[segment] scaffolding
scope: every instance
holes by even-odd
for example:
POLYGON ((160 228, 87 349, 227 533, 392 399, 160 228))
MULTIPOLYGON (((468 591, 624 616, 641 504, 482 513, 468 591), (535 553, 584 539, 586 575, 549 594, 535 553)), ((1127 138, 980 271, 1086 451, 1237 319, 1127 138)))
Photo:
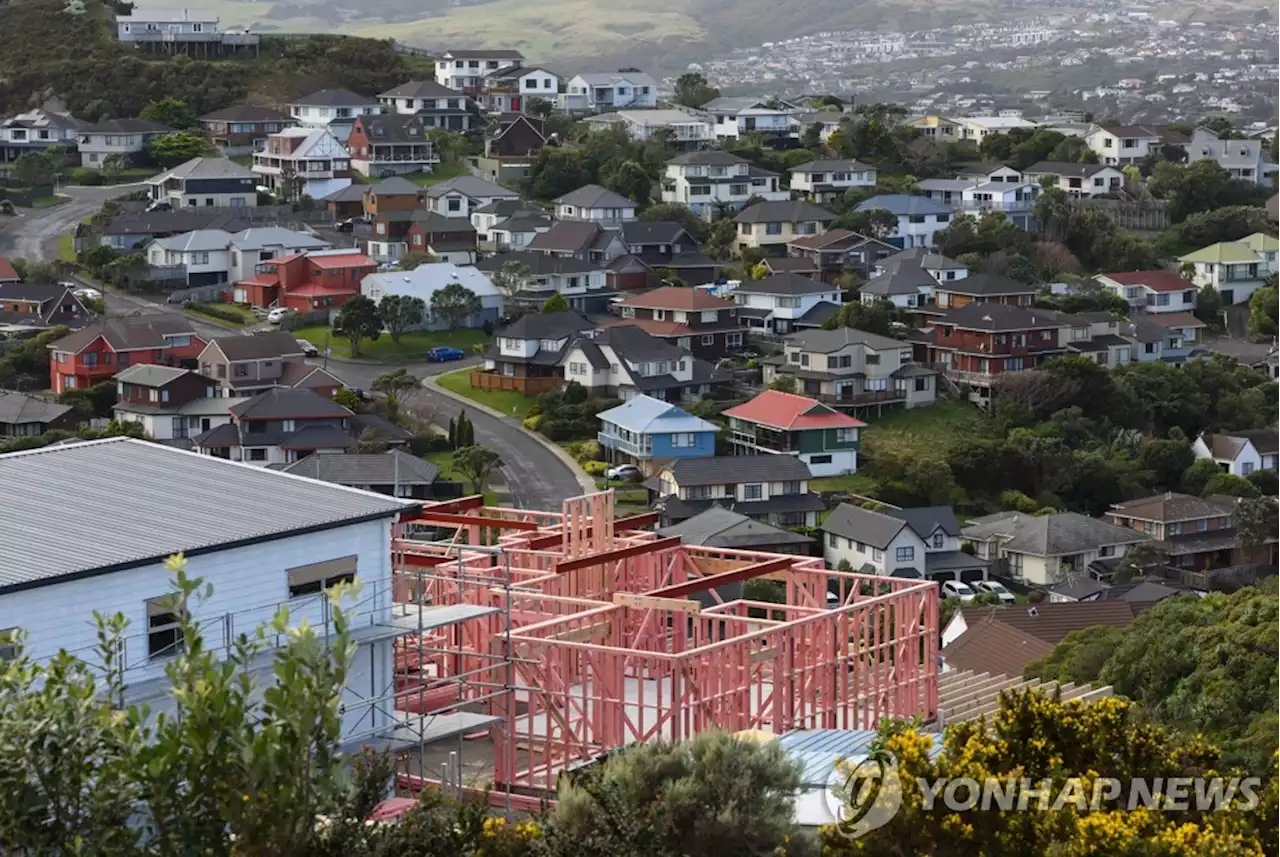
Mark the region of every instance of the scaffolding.
POLYGON ((657 739, 682 740, 706 729, 785 731, 807 728, 872 729, 886 717, 932 719, 938 704, 938 597, 934 583, 828 570, 820 558, 692 546, 644 529, 657 523, 656 513, 616 519, 612 491, 566 499, 560 513, 486 507, 479 495, 430 505, 394 529, 392 551, 395 601, 405 632, 396 637, 395 731, 370 744, 397 753, 400 785, 410 792, 429 787, 467 791, 461 775, 465 739, 487 738, 493 745, 492 797, 507 806, 547 796, 560 776, 623 746, 657 739), (782 603, 752 601, 741 596, 744 581, 772 580, 782 603), (459 744, 440 771, 429 771, 426 746, 451 739, 459 744))

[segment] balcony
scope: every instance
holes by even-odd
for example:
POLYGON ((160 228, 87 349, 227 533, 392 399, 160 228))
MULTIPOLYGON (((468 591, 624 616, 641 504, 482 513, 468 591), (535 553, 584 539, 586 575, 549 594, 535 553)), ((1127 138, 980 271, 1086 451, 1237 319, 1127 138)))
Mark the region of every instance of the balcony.
POLYGON ((615 450, 639 459, 646 459, 652 457, 652 449, 651 442, 624 440, 615 435, 610 435, 603 432, 598 432, 597 441, 601 446, 615 450))
POLYGON ((844 393, 836 395, 805 392, 801 395, 816 399, 822 403, 838 407, 847 407, 881 403, 905 401, 907 394, 905 390, 892 389, 881 391, 871 391, 844 393))

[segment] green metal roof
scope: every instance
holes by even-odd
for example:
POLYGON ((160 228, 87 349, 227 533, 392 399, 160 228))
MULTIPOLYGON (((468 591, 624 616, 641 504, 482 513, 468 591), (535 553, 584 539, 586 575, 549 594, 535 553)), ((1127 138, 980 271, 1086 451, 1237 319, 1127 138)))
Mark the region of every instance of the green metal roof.
POLYGON ((1179 261, 1183 263, 1213 263, 1217 264, 1250 263, 1262 261, 1254 250, 1245 244, 1238 242, 1221 242, 1202 248, 1187 255, 1180 257, 1179 261))
POLYGON ((1236 242, 1247 246, 1251 249, 1258 253, 1273 252, 1280 252, 1280 240, 1273 236, 1260 232, 1256 232, 1236 242))

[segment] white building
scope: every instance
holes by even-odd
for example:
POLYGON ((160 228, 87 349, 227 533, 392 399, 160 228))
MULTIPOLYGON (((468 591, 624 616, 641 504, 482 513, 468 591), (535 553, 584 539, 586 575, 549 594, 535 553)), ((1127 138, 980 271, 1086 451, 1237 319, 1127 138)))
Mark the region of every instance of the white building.
POLYGON ((1090 198, 1118 191, 1124 186, 1125 177, 1118 167, 1099 164, 1089 164, 1067 163, 1043 161, 1030 166, 1023 172, 1026 180, 1038 183, 1047 176, 1053 180, 1052 187, 1056 187, 1071 197, 1090 198))
POLYGON ((75 150, 78 146, 80 130, 90 125, 68 113, 36 108, 15 115, 0 121, 0 161, 13 161, 26 152, 41 151, 55 145, 75 150))
POLYGON ((946 206, 924 197, 904 194, 891 194, 872 197, 859 204, 855 210, 860 212, 878 209, 887 210, 897 218, 898 225, 889 237, 899 239, 904 248, 933 246, 936 233, 950 225, 953 211, 946 206))
POLYGON ((1214 434, 1203 433, 1193 442, 1193 451, 1197 459, 1212 459, 1226 472, 1239 477, 1246 477, 1259 470, 1277 471, 1278 445, 1277 429, 1273 427, 1268 429, 1225 432, 1214 434))
POLYGON ((1223 140, 1206 128, 1197 128, 1187 146, 1188 160, 1192 163, 1202 160, 1213 160, 1235 179, 1257 185, 1267 183, 1269 175, 1277 170, 1276 164, 1266 158, 1264 151, 1264 141, 1257 139, 1235 139, 1223 140))
POLYGON ((435 63, 436 82, 450 89, 463 92, 474 97, 483 93, 486 76, 501 69, 521 65, 525 57, 518 51, 503 49, 487 49, 483 50, 446 50, 435 63))
POLYGON ((1265 284, 1278 269, 1277 259, 1280 243, 1276 237, 1261 233, 1255 233, 1237 241, 1213 244, 1179 258, 1180 266, 1191 268, 1191 280, 1198 287, 1212 285, 1218 292, 1225 305, 1241 304, 1249 300, 1253 293, 1265 284))
MULTIPOLYGON (((343 740, 354 746, 391 733, 392 706, 375 701, 395 690, 393 640, 401 635, 392 601, 391 529, 394 522, 420 504, 221 460, 139 440, 119 438, 50 447, 0 456, 0 490, 6 499, 0 522, 0 541, 13 546, 0 562, 0 628, 11 637, 22 631, 28 656, 45 662, 63 650, 96 664, 97 632, 92 614, 123 615, 130 623, 118 653, 124 670, 127 704, 147 703, 153 712, 172 711, 171 685, 164 671, 181 645, 176 622, 181 612, 202 625, 207 649, 225 653, 238 635, 270 621, 282 604, 289 605, 291 625, 306 622, 320 634, 332 628, 325 588, 356 580, 361 588, 345 602, 358 652, 339 702, 343 707, 343 740), (174 599, 173 575, 164 562, 178 552, 186 555, 186 573, 211 585, 211 596, 182 603, 174 599), (76 524, 83 537, 70 543, 63 537, 65 497, 75 494, 92 512, 76 524)), ((270 659, 263 659, 257 680, 271 682, 270 659)))
POLYGON ((637 206, 633 201, 601 186, 588 184, 554 200, 556 218, 562 220, 579 220, 610 224, 633 220, 636 216, 637 206))
POLYGON ((959 125, 961 139, 971 140, 979 144, 988 134, 1003 134, 1015 129, 1033 129, 1038 127, 1037 123, 1026 120, 1018 116, 973 116, 971 117, 957 117, 953 120, 959 125))
POLYGON ((960 527, 952 508, 945 506, 873 511, 842 502, 822 523, 824 559, 833 569, 846 560, 855 571, 867 569, 869 573, 891 576, 973 580, 986 578, 987 563, 960 551, 960 527))
POLYGON ((1128 302, 1132 313, 1160 313, 1193 312, 1196 306, 1197 287, 1174 271, 1162 269, 1151 271, 1117 272, 1099 274, 1096 279, 1103 288, 1128 302))
POLYGON ((151 199, 158 202, 167 202, 174 208, 212 207, 235 208, 257 206, 256 177, 251 170, 226 158, 218 157, 212 158, 196 157, 148 179, 151 199))
POLYGON ((549 108, 555 104, 560 84, 560 77, 540 67, 516 66, 497 70, 486 76, 482 104, 489 113, 511 113, 530 112, 530 103, 535 99, 546 103, 549 108))
POLYGON ((584 120, 591 128, 621 127, 632 140, 645 141, 658 132, 669 132, 668 141, 676 146, 687 148, 708 145, 716 141, 715 131, 711 122, 697 114, 674 109, 628 109, 589 117, 584 120))
POLYGON ((519 194, 502 186, 471 175, 463 175, 427 187, 423 194, 427 208, 435 213, 450 217, 470 218, 472 212, 501 200, 519 200, 519 194))
POLYGON ((790 189, 806 196, 816 202, 823 203, 841 197, 847 189, 876 187, 877 179, 877 167, 860 163, 854 160, 815 160, 792 168, 790 175, 790 189))
POLYGON ((232 235, 220 229, 198 230, 153 240, 146 248, 147 261, 153 268, 180 267, 185 268, 185 281, 188 286, 209 285, 228 282, 230 277, 230 250, 232 235))
POLYGON ((322 90, 301 98, 289 105, 290 116, 302 127, 327 129, 344 145, 357 116, 380 113, 381 107, 375 98, 350 91, 351 90, 322 90))
POLYGON ((130 13, 116 15, 117 37, 122 44, 137 46, 159 46, 167 51, 185 51, 201 56, 217 55, 224 46, 231 48, 257 46, 260 36, 246 31, 221 31, 218 15, 197 9, 141 9, 134 7, 130 13))
POLYGON ((789 191, 780 188, 778 174, 754 166, 741 157, 719 150, 688 152, 669 160, 661 184, 663 202, 679 203, 688 207, 697 214, 709 219, 721 204, 738 211, 753 197, 759 197, 767 201, 784 201, 791 197, 789 191))
POLYGON ((1178 144, 1185 142, 1186 138, 1179 135, 1173 136, 1159 129, 1141 125, 1127 126, 1109 125, 1105 126, 1094 124, 1084 138, 1090 149, 1097 154, 1102 165, 1121 166, 1138 163, 1150 154, 1158 153, 1166 142, 1178 144))
POLYGON ((839 287, 791 273, 781 273, 759 280, 742 281, 729 295, 739 309, 739 315, 748 330, 762 331, 769 334, 785 335, 793 331, 799 321, 824 303, 836 308, 843 302, 839 287))
POLYGON ((78 147, 81 158, 81 166, 100 170, 107 159, 116 156, 125 159, 126 165, 140 159, 144 154, 148 145, 158 137, 171 133, 175 130, 157 122, 133 118, 122 118, 109 120, 80 129, 78 147))
POLYGON ((350 157, 344 145, 327 128, 295 127, 268 136, 266 150, 254 154, 253 172, 263 177, 264 183, 276 193, 284 194, 289 192, 290 179, 301 184, 295 190, 316 200, 350 186, 352 182, 350 157))
POLYGON ((798 116, 804 112, 801 108, 786 102, 748 97, 719 97, 703 105, 700 110, 712 117, 716 136, 723 139, 735 139, 761 133, 767 137, 798 137, 800 129, 798 116))
POLYGON ((361 282, 361 294, 376 302, 389 295, 421 298, 428 309, 423 322, 413 330, 444 330, 452 328, 448 319, 432 316, 431 303, 434 294, 452 284, 460 285, 480 298, 482 310, 451 325, 455 327, 472 328, 480 327, 487 321, 496 324, 504 313, 504 296, 494 285, 489 276, 473 267, 460 267, 447 261, 419 266, 411 271, 400 271, 367 275, 361 282))
POLYGON ((562 110, 599 112, 614 111, 624 108, 638 109, 653 108, 657 103, 657 84, 649 75, 642 72, 619 72, 611 73, 580 73, 567 81, 564 94, 559 95, 558 105, 562 110))

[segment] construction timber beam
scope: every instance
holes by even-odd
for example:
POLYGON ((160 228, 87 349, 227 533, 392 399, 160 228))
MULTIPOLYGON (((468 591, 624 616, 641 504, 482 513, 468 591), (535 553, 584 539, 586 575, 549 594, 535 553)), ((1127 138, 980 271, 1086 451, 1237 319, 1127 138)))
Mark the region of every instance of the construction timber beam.
POLYGON ((618 561, 659 551, 677 548, 683 543, 681 537, 674 536, 614 550, 580 557, 556 563, 553 570, 558 574, 618 561))
MULTIPOLYGON (((625 518, 615 519, 614 524, 615 532, 637 529, 657 523, 660 517, 659 513, 653 512, 625 518)), ((555 547, 561 544, 565 536, 565 533, 554 533, 529 539, 526 549, 533 550, 542 550, 555 547)), ((590 535, 592 528, 588 528, 585 535, 590 535)))
POLYGON ((400 555, 402 565, 412 567, 426 568, 438 566, 450 562, 457 562, 459 558, 455 557, 409 553, 404 553, 400 555))
POLYGON ((407 523, 419 519, 425 514, 452 513, 458 513, 484 507, 484 500, 482 495, 472 495, 453 500, 427 504, 417 511, 402 516, 401 523, 407 523))
POLYGON ((795 561, 802 558, 788 556, 756 563, 737 569, 691 580, 643 593, 644 595, 657 598, 681 598, 690 594, 712 589, 719 586, 751 579, 790 568, 795 561))
POLYGON ((536 522, 507 520, 495 518, 437 512, 432 509, 424 509, 415 520, 428 523, 456 524, 462 526, 472 526, 487 527, 498 529, 524 531, 536 531, 541 528, 536 522))

